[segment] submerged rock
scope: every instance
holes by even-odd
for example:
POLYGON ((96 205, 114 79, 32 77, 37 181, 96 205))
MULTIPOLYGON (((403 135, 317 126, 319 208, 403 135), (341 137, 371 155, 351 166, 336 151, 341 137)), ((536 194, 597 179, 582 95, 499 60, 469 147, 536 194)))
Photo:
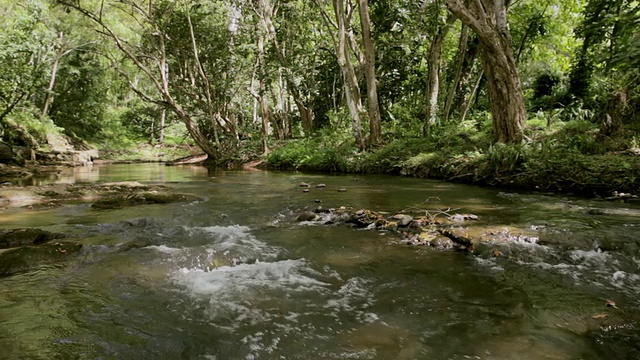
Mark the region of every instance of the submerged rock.
POLYGON ((94 203, 91 207, 98 209, 116 209, 131 206, 147 204, 165 204, 177 202, 190 201, 197 200, 198 198, 192 196, 181 194, 151 193, 141 193, 137 194, 133 194, 111 197, 99 200, 94 203))
POLYGON ((54 243, 50 243, 37 246, 27 246, 2 252, 0 255, 0 276, 9 276, 36 269, 44 265, 52 265, 64 263, 74 257, 69 255, 77 254, 83 246, 81 244, 66 242, 58 242, 54 243))
POLYGON ((0 230, 0 249, 4 249, 30 245, 36 245, 48 242, 55 239, 65 238, 66 234, 54 233, 38 229, 26 228, 28 229, 20 229, 0 230))

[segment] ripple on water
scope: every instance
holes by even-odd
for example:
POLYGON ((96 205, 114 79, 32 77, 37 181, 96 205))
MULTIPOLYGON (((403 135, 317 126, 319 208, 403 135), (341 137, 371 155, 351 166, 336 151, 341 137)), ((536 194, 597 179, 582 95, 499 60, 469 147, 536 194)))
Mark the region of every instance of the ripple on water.
POLYGON ((302 354, 333 353, 329 358, 342 358, 347 350, 336 345, 336 337, 362 324, 379 322, 378 315, 367 310, 373 304, 373 296, 367 289, 367 281, 360 278, 352 278, 344 281, 334 272, 328 269, 317 271, 304 259, 289 259, 280 261, 224 266, 209 271, 199 268, 181 268, 171 274, 172 281, 188 295, 203 312, 207 322, 221 329, 225 329, 235 337, 241 336, 242 349, 236 349, 236 353, 247 359, 261 358, 278 355, 284 349, 296 349, 302 354), (313 344, 314 348, 307 348, 306 344, 313 344))

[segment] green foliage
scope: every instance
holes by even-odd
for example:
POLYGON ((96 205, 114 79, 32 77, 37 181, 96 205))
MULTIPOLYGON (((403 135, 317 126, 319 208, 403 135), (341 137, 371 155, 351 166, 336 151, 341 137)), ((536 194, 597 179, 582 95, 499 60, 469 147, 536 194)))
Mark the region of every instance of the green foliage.
MULTIPOLYGON (((591 108, 597 111, 607 106, 607 100, 615 93, 623 92, 630 101, 630 108, 636 108, 640 102, 640 78, 638 54, 639 50, 638 41, 640 37, 637 24, 640 20, 640 5, 637 1, 617 0, 593 0, 588 2, 583 12, 583 19, 581 23, 575 30, 576 36, 582 40, 583 44, 577 53, 574 60, 570 75, 569 95, 581 100, 591 108)), ((639 120, 635 110, 623 111, 624 118, 629 122, 639 120)))
POLYGON ((50 119, 37 117, 31 110, 19 109, 10 114, 5 120, 5 128, 2 138, 6 141, 15 145, 31 147, 35 145, 28 138, 32 139, 42 148, 47 148, 47 135, 52 134, 60 135, 64 130, 53 123, 50 119))
POLYGON ((53 50, 51 46, 55 38, 55 33, 46 27, 43 22, 48 15, 46 3, 34 0, 13 3, 6 1, 0 2, 0 19, 3 23, 3 29, 0 33, 0 120, 16 108, 18 104, 27 102, 37 89, 43 87, 46 79, 49 63, 53 50))
POLYGON ((109 91, 109 84, 105 66, 91 49, 82 49, 73 52, 66 57, 65 61, 58 74, 58 80, 54 88, 55 98, 49 114, 56 124, 64 129, 68 133, 89 140, 97 140, 108 135, 103 131, 106 124, 105 117, 108 106, 112 106, 108 95, 109 91))
POLYGON ((361 168, 362 172, 375 173, 400 173, 406 159, 426 151, 432 150, 432 145, 423 139, 419 138, 396 139, 380 149, 375 150, 363 158, 361 168))
POLYGON ((320 136, 298 140, 288 142, 285 146, 277 148, 267 155, 266 160, 270 167, 282 169, 292 169, 322 171, 337 172, 350 172, 354 171, 354 166, 357 162, 358 155, 355 150, 355 147, 351 140, 347 140, 345 136, 337 136, 328 132, 320 136))

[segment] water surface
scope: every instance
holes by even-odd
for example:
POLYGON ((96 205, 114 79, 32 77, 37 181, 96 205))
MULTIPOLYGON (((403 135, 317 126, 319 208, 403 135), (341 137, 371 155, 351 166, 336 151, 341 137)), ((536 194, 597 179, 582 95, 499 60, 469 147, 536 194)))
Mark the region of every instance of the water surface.
POLYGON ((203 200, 186 203, 140 206, 114 210, 95 210, 87 204, 72 204, 50 209, 0 209, 0 228, 36 227, 66 233, 85 245, 80 256, 65 266, 43 267, 31 272, 0 279, 0 359, 530 359, 635 359, 640 352, 637 324, 640 288, 638 235, 640 208, 636 205, 540 194, 506 192, 494 189, 407 178, 380 176, 339 176, 257 171, 211 171, 198 167, 165 167, 159 164, 97 166, 58 175, 62 182, 138 181, 151 184, 166 184, 172 191, 196 195, 203 200), (317 207, 316 199, 326 208, 343 206, 389 212, 474 213, 481 220, 460 225, 473 232, 522 234, 511 243, 491 245, 491 250, 474 254, 394 244, 399 236, 341 226, 310 226, 293 221, 300 211, 317 207), (150 245, 119 253, 118 245, 135 239, 150 245), (299 183, 327 184, 303 194, 299 183))

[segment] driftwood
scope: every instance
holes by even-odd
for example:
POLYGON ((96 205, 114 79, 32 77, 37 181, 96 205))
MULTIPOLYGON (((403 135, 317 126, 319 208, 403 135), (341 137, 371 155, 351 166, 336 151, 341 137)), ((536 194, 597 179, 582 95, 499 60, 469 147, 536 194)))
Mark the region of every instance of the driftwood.
POLYGON ((203 162, 208 159, 208 155, 206 154, 201 154, 197 155, 189 156, 170 161, 166 162, 166 165, 178 165, 195 164, 199 164, 203 162))

